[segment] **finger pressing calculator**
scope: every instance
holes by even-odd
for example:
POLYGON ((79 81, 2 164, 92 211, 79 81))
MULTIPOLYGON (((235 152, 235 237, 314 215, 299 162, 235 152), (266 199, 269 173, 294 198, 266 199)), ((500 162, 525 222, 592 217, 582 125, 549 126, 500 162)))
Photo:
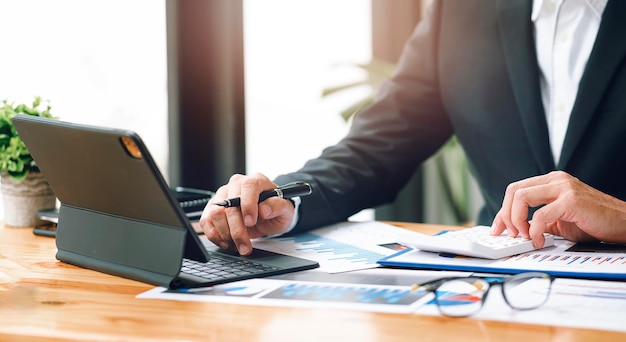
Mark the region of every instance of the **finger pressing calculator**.
MULTIPOLYGON (((506 231, 499 235, 494 236, 490 234, 491 227, 487 226, 475 226, 475 227, 463 229, 455 231, 451 231, 416 241, 406 242, 409 246, 423 251, 445 253, 490 259, 497 259, 532 251, 539 249, 533 246, 532 240, 519 237, 511 237, 506 235, 506 231)), ((545 241, 543 248, 549 247, 554 245, 554 236, 550 234, 544 233, 545 241)))

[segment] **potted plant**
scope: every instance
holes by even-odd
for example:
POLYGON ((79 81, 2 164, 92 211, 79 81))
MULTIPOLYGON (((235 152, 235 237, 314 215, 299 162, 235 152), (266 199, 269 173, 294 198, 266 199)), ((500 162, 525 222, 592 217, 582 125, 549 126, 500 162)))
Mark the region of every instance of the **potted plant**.
POLYGON ((3 223, 8 226, 21 227, 31 227, 41 223, 37 215, 39 209, 53 208, 56 203, 56 198, 49 185, 41 173, 25 145, 19 136, 12 122, 13 117, 20 113, 30 115, 51 118, 56 118, 49 113, 51 108, 49 104, 44 108, 40 108, 41 98, 36 96, 31 106, 24 104, 14 105, 5 99, 0 107, 0 184, 5 210, 3 223))

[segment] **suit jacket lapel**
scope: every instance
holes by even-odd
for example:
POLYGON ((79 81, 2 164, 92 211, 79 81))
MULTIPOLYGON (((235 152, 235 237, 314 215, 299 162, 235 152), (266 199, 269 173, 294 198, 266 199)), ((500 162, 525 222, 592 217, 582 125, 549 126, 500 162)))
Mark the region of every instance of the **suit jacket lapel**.
POLYGON ((531 18, 532 1, 523 0, 499 0, 497 4, 498 14, 498 23, 507 67, 511 81, 511 85, 517 104, 525 133, 541 172, 546 173, 554 169, 555 165, 550 148, 548 131, 541 96, 538 68, 531 18))
POLYGON ((619 63, 623 60, 626 53, 626 26, 623 22, 626 11, 626 1, 622 0, 609 1, 605 9, 596 40, 580 83, 576 101, 572 112, 559 163, 559 168, 564 169, 571 158, 576 148, 599 104, 619 63))

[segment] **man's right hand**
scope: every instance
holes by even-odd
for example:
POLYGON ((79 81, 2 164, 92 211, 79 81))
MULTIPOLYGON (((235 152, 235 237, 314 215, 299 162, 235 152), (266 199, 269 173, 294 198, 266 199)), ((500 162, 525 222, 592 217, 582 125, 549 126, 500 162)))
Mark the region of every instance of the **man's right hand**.
POLYGON ((251 239, 285 232, 291 224, 295 214, 294 207, 291 201, 276 197, 270 198, 258 204, 259 196, 262 191, 274 189, 278 186, 264 175, 260 174, 247 175, 235 174, 230 179, 228 184, 221 186, 205 208, 199 222, 202 229, 208 239, 223 249, 236 248, 241 255, 249 255, 252 251, 251 239), (229 198, 240 197, 241 201, 240 207, 225 208, 214 204, 229 198))
POLYGON ((616 243, 626 243, 626 202, 598 190, 563 171, 553 171, 548 174, 532 177, 509 184, 506 190, 502 206, 493 221, 492 235, 499 235, 506 229, 510 236, 520 236, 532 239, 536 248, 541 248, 544 244, 544 232, 561 236, 572 241, 593 241, 597 240, 616 243), (532 219, 528 221, 528 207, 541 207, 534 212, 532 219))

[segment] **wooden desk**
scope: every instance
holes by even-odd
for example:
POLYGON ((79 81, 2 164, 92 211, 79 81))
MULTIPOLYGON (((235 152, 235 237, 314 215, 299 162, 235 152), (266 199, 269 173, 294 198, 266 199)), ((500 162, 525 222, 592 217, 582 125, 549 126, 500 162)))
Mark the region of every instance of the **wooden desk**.
MULTIPOLYGON (((405 314, 390 314, 318 309, 288 308, 144 299, 135 299, 136 295, 154 286, 79 268, 55 260, 56 246, 53 238, 34 236, 31 229, 0 227, 0 341, 67 340, 128 340, 137 341, 160 340, 261 341, 376 341, 451 340, 456 339, 486 341, 601 341, 624 340, 626 335, 612 332, 499 322, 405 314)), ((410 229, 431 233, 441 230, 443 226, 407 224, 397 224, 410 229)))

